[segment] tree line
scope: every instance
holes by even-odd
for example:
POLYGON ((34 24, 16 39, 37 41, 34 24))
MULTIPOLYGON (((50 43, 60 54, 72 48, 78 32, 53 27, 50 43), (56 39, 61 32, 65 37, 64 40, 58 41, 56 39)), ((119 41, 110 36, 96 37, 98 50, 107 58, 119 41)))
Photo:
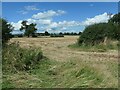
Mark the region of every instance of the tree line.
MULTIPOLYGON (((78 33, 74 32, 63 32, 65 33, 61 32, 57 33, 58 34, 54 33, 50 33, 47 31, 43 32, 45 33, 39 33, 35 32, 34 34, 30 34, 28 37, 32 36, 31 37, 46 36, 53 36, 54 35, 58 36, 71 35, 81 35, 83 33, 81 32, 78 33)), ((24 34, 15 34, 11 36, 15 37, 22 37, 27 35, 24 34)))
MULTIPOLYGON (((111 39, 120 40, 120 29, 119 31, 120 25, 120 13, 119 13, 115 15, 107 22, 109 23, 100 23, 88 26, 87 26, 83 32, 76 33, 72 32, 71 33, 69 32, 61 33, 63 32, 58 33, 57 36, 70 35, 80 35, 80 36, 78 40, 78 44, 81 45, 93 45, 98 44, 107 40, 107 39, 111 39)), ((46 33, 38 33, 37 35, 36 30, 37 32, 36 24, 33 23, 29 24, 28 23, 28 22, 24 20, 25 21, 22 21, 21 25, 22 23, 22 25, 20 29, 22 32, 24 29, 24 36, 31 37, 29 36, 36 37, 40 35, 51 36, 56 36, 56 34, 54 33, 50 33, 46 31, 44 32, 46 33)), ((2 25, 2 42, 3 44, 7 42, 12 36, 11 32, 14 30, 14 29, 11 24, 8 23, 8 21, 2 18, 0 18, 0 22, 2 25)))

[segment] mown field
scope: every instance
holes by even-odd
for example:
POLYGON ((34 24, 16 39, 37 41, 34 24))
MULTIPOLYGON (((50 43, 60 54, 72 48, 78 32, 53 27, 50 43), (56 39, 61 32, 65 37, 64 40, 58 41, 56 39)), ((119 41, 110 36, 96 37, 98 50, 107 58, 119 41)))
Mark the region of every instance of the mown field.
POLYGON ((76 43, 79 36, 67 36, 58 38, 60 37, 55 38, 51 37, 33 38, 13 38, 9 41, 12 42, 17 42, 19 41, 20 46, 23 48, 33 48, 40 47, 43 52, 43 55, 47 57, 47 59, 42 61, 36 66, 37 68, 30 70, 26 72, 22 71, 14 74, 10 73, 8 75, 8 73, 3 75, 3 87, 28 88, 28 87, 35 88, 42 88, 40 87, 47 88, 61 88, 59 87, 66 88, 82 88, 80 87, 98 88, 102 87, 107 88, 117 88, 118 86, 118 50, 110 50, 106 52, 91 52, 77 49, 73 49, 68 46, 76 43))

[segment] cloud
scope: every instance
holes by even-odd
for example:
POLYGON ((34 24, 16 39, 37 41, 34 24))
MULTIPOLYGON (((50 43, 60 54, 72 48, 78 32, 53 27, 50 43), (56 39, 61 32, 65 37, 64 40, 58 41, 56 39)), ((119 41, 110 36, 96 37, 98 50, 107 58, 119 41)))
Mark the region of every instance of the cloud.
POLYGON ((27 6, 23 7, 26 9, 24 10, 30 11, 30 10, 34 11, 39 10, 35 5, 30 5, 32 6, 27 6))
POLYGON ((37 19, 46 19, 54 17, 52 16, 56 16, 60 15, 65 14, 65 11, 59 10, 57 11, 50 10, 42 12, 41 12, 33 15, 32 18, 37 19))
MULTIPOLYGON (((81 26, 81 23, 76 21, 64 21, 60 22, 51 22, 51 24, 50 24, 43 29, 51 32, 56 33, 60 32, 65 31, 69 28, 72 27, 81 26)), ((68 31, 69 31, 69 30, 68 29, 68 31)))
MULTIPOLYGON (((36 26, 38 30, 40 30, 52 32, 56 33, 59 32, 64 31, 68 29, 70 27, 80 26, 82 24, 80 22, 74 21, 69 21, 55 22, 48 19, 39 19, 35 20, 37 19, 33 19, 29 18, 31 19, 27 19, 29 25, 31 23, 35 23, 38 25, 36 26)), ((17 23, 11 22, 11 23, 13 26, 15 30, 19 30, 22 25, 21 24, 22 20, 18 21, 17 23)))
POLYGON ((21 20, 16 23, 12 22, 10 23, 14 28, 14 30, 19 30, 21 28, 22 24, 21 25, 22 20, 21 20))
MULTIPOLYGON (((98 15, 92 18, 88 18, 84 21, 81 23, 86 26, 87 25, 91 25, 97 23, 103 23, 103 22, 107 23, 109 19, 109 17, 107 13, 106 12, 100 15, 98 15)), ((112 16, 113 16, 113 15, 112 14, 112 16)))
POLYGON ((18 13, 25 14, 29 13, 28 12, 23 10, 19 11, 18 12, 18 13))
POLYGON ((34 5, 30 5, 32 6, 24 6, 24 9, 16 12, 23 14, 29 14, 27 13, 31 11, 35 11, 40 10, 34 5))
MULTIPOLYGON (((32 23, 36 23, 37 24, 36 28, 37 26, 38 31, 47 31, 51 32, 56 33, 64 31, 74 30, 73 31, 75 30, 72 28, 79 27, 77 28, 81 27, 82 23, 81 25, 81 22, 77 21, 65 21, 67 20, 57 22, 53 21, 53 17, 61 15, 67 13, 65 11, 61 10, 53 11, 55 10, 49 10, 47 11, 41 12, 33 15, 31 18, 25 20, 29 21, 28 22, 28 24, 32 23), (71 28, 73 29, 70 29, 71 28)), ((19 30, 20 29, 22 20, 21 20, 17 22, 16 23, 12 22, 11 23, 13 26, 15 30, 19 30)))
POLYGON ((72 26, 76 26, 81 25, 81 23, 76 21, 64 21, 62 22, 58 22, 58 25, 64 27, 65 26, 67 27, 70 26, 68 27, 72 26))
POLYGON ((33 23, 40 24, 47 25, 51 24, 51 20, 49 19, 38 19, 40 20, 32 19, 27 19, 28 23, 28 24, 33 23))

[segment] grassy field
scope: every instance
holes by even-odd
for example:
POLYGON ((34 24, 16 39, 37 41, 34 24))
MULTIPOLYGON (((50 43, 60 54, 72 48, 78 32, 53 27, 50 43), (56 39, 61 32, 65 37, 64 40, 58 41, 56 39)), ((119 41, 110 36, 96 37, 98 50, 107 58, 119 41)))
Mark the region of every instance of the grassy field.
POLYGON ((58 87, 67 88, 73 88, 80 87, 78 88, 84 87, 101 88, 99 87, 110 88, 110 87, 117 88, 118 86, 118 51, 116 50, 110 50, 106 52, 91 52, 74 49, 69 48, 68 46, 76 43, 78 38, 78 36, 64 36, 66 37, 50 38, 46 37, 40 38, 15 38, 11 39, 11 42, 19 41, 19 43, 22 48, 35 47, 41 47, 42 51, 43 51, 43 55, 47 57, 49 59, 41 61, 39 64, 37 64, 36 68, 31 70, 27 72, 21 72, 13 74, 11 73, 7 74, 9 73, 3 75, 3 85, 4 89, 6 87, 25 88, 31 87, 32 88, 42 88, 40 87, 49 88, 60 88, 58 87))

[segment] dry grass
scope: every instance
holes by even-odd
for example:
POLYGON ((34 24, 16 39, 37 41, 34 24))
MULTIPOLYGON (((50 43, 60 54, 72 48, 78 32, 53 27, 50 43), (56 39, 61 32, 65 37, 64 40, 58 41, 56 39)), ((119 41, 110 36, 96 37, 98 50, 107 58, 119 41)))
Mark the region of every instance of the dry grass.
MULTIPOLYGON (((49 73, 55 74, 56 75, 50 78, 47 77, 50 77, 49 75, 47 76, 45 74, 44 69, 43 71, 44 73, 39 73, 41 72, 40 70, 36 71, 38 76, 40 80, 42 78, 46 80, 48 79, 48 82, 40 83, 37 82, 35 86, 34 84, 33 87, 82 87, 82 85, 86 83, 88 87, 118 87, 118 52, 117 50, 106 52, 88 52, 75 50, 68 48, 68 45, 76 43, 78 36, 64 36, 66 37, 56 38, 15 38, 11 39, 11 42, 18 41, 19 41, 21 47, 28 48, 29 46, 34 47, 41 47, 42 50, 44 55, 54 62, 54 61, 58 63, 56 63, 51 65, 49 69, 47 69, 51 71, 49 73), (83 69, 85 69, 85 75, 85 77, 83 73, 84 78, 81 78, 82 76, 76 78, 74 73, 79 71, 83 69), (92 78, 94 77, 98 78, 103 81, 97 81, 93 79, 88 80, 90 79, 88 79, 89 76, 92 78), (94 72, 93 74, 90 72, 94 72), (44 74, 43 75, 43 76, 40 75, 44 74), (52 67, 52 72, 51 70, 52 67), (98 82, 100 83, 95 83, 98 82), (87 72, 88 72, 87 74, 86 73, 87 72), (91 75, 87 75, 89 74, 91 75), (50 79, 50 82, 49 80, 50 79)), ((27 86, 29 86, 28 84, 27 86)))

